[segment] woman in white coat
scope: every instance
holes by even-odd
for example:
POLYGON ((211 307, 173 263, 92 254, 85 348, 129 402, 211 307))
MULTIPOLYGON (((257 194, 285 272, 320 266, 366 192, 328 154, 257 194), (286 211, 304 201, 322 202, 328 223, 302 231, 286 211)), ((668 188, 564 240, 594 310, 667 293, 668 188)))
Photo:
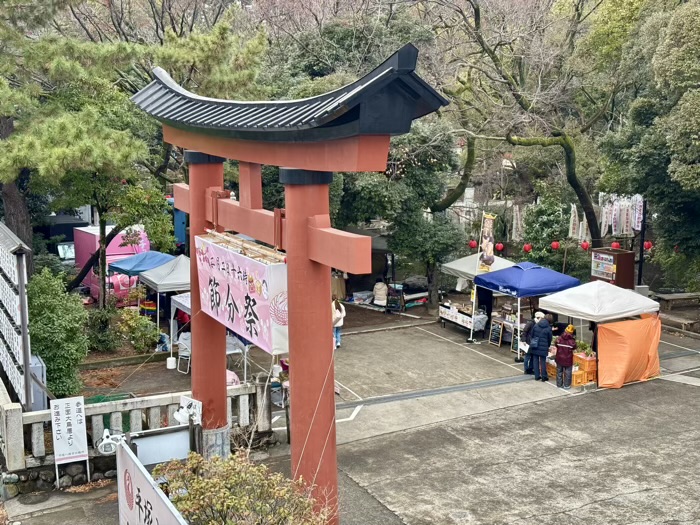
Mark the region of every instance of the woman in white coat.
POLYGON ((333 295, 332 300, 332 312, 333 332, 335 344, 335 348, 339 348, 341 345, 341 330, 343 325, 343 321, 346 314, 344 306, 338 299, 336 295, 333 295))

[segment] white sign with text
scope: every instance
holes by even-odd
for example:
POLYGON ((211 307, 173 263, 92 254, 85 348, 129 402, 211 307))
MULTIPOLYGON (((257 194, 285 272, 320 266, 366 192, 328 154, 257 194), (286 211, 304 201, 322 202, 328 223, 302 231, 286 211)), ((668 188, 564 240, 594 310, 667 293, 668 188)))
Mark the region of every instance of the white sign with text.
POLYGON ((69 398, 59 399, 50 401, 52 432, 55 460, 56 465, 78 461, 88 461, 88 446, 86 424, 84 396, 78 396, 69 398))
POLYGON ((193 424, 200 425, 202 424, 202 402, 191 398, 187 396, 181 396, 180 401, 180 410, 187 414, 192 414, 192 420, 193 424))
POLYGON ((119 521, 119 525, 187 525, 187 523, 145 468, 138 459, 124 442, 120 442, 117 447, 117 470, 119 521))

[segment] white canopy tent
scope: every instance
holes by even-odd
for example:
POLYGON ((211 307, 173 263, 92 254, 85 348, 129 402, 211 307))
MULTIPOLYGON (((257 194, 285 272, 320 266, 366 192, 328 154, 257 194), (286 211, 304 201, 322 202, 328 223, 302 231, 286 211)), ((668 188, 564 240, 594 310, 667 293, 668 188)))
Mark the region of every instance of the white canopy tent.
POLYGON ((598 342, 596 356, 596 371, 598 385, 609 388, 619 388, 625 384, 637 381, 645 381, 660 374, 658 350, 661 333, 661 321, 655 313, 660 309, 658 303, 631 290, 621 288, 604 281, 594 281, 541 298, 539 306, 543 309, 597 323, 595 336, 598 342), (629 319, 640 315, 641 319, 629 319))
POLYGON ((171 297, 170 327, 170 338, 172 343, 176 343, 177 329, 177 324, 175 321, 175 313, 178 308, 189 315, 191 315, 191 294, 188 292, 181 294, 175 295, 171 297))
POLYGON ((540 308, 557 313, 598 323, 658 312, 660 304, 631 290, 621 288, 604 281, 593 281, 588 283, 541 298, 539 302, 540 308))
MULTIPOLYGON (((156 324, 159 324, 160 314, 160 294, 168 292, 187 291, 190 289, 190 259, 184 255, 180 255, 169 262, 139 274, 139 281, 143 284, 156 291, 156 324)), ((171 324, 171 345, 173 340, 172 337, 172 321, 171 324)))
POLYGON ((189 291, 190 289, 190 258, 184 255, 181 255, 169 262, 140 274, 140 281, 145 285, 159 293, 189 291))
MULTIPOLYGON (((468 281, 472 280, 479 274, 478 270, 479 266, 479 252, 471 255, 446 263, 441 266, 441 271, 446 274, 455 276, 459 278, 456 289, 460 290, 464 289, 468 281)), ((512 267, 515 263, 495 255, 495 259, 491 267, 490 271, 495 271, 507 268, 512 267)))

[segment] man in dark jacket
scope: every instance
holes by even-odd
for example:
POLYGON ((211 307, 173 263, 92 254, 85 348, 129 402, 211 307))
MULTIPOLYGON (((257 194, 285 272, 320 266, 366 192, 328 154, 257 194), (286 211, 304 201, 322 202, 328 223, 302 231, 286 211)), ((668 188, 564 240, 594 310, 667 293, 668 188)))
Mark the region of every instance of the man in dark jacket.
MULTIPOLYGON (((544 313, 537 311, 534 316, 534 319, 527 322, 522 334, 523 341, 528 345, 530 345, 531 338, 532 334, 532 329, 537 322, 544 317, 544 313)), ((534 374, 533 365, 532 354, 529 350, 525 355, 524 360, 524 374, 528 374, 530 375, 534 374)))
POLYGON ((530 347, 529 351, 532 355, 535 380, 548 381, 548 376, 546 366, 546 358, 549 352, 549 348, 553 338, 551 325, 546 318, 541 318, 531 330, 530 343, 530 347))

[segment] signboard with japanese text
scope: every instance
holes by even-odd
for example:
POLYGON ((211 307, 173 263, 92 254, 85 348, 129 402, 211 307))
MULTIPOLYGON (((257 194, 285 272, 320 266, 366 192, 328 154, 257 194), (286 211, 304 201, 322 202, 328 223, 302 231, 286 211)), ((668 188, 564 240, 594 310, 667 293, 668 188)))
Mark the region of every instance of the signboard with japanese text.
POLYGON ((52 431, 55 461, 56 465, 72 462, 88 460, 88 445, 86 427, 86 419, 84 409, 84 400, 83 396, 59 399, 50 401, 52 431))
POLYGON ((439 316, 441 319, 445 319, 457 324, 465 327, 471 329, 473 324, 472 321, 472 317, 466 314, 459 312, 458 308, 439 305, 439 316))
POLYGON ((269 353, 277 355, 288 353, 287 266, 282 263, 269 264, 242 254, 205 236, 197 236, 195 242, 201 305, 202 310, 234 332, 269 353))
POLYGON ((180 409, 186 413, 192 414, 192 420, 193 424, 198 425, 196 424, 202 425, 202 402, 194 399, 187 396, 181 396, 180 399, 179 409, 180 409))
POLYGON ((187 525, 187 523, 168 498, 157 485, 155 481, 129 448, 124 442, 120 442, 117 447, 117 470, 119 521, 119 525, 187 525))
POLYGON ((609 254, 593 252, 592 259, 591 276, 607 280, 614 281, 616 272, 616 266, 614 263, 614 256, 609 254))

